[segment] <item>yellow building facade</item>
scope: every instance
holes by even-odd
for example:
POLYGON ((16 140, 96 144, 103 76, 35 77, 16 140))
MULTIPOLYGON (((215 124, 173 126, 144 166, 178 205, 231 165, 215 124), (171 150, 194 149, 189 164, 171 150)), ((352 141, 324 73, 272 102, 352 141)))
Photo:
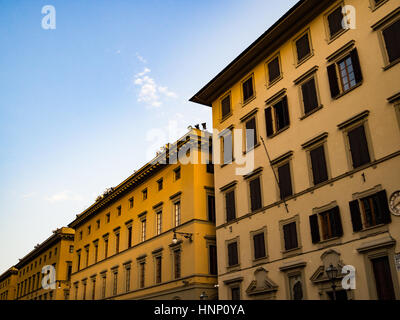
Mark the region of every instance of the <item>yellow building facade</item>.
POLYGON ((54 231, 52 235, 41 244, 36 245, 34 249, 19 261, 14 267, 18 270, 15 300, 63 300, 68 299, 70 283, 70 278, 72 270, 72 260, 74 248, 74 229, 63 227, 54 231))
POLYGON ((335 1, 303 0, 298 3, 193 97, 191 101, 212 107, 215 141, 220 141, 219 150, 214 142, 215 175, 217 247, 219 253, 218 268, 219 299, 400 299, 400 293, 400 209, 398 204, 400 192, 400 99, 399 0, 355 0, 335 1), (238 165, 234 158, 254 152, 254 166, 245 174, 237 174, 238 165), (243 132, 247 129, 257 132, 253 138, 236 135, 236 130, 243 132), (223 146, 231 143, 232 135, 235 142, 243 142, 238 149, 235 143, 232 151, 223 146))
POLYGON ((0 300, 14 300, 16 296, 17 286, 17 279, 18 271, 15 267, 11 267, 1 275, 0 276, 0 300))
POLYGON ((116 299, 198 299, 206 297, 213 299, 217 298, 217 277, 213 167, 201 162, 202 154, 208 152, 208 139, 203 131, 194 129, 174 144, 169 144, 153 159, 116 187, 108 189, 96 202, 78 216, 69 226, 76 231, 70 299, 81 300, 116 299), (178 154, 184 155, 186 160, 176 158, 178 154))

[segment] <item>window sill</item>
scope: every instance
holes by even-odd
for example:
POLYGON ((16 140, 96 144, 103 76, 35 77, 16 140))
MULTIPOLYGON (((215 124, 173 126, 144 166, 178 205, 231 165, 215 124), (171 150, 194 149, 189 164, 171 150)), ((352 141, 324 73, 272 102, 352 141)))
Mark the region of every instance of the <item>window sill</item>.
POLYGON ((399 63, 400 63, 400 58, 397 58, 397 59, 391 62, 382 68, 385 71, 391 68, 399 63))
POLYGON ((348 31, 349 29, 349 28, 347 29, 342 29, 342 31, 338 32, 336 35, 332 36, 331 35, 328 41, 327 40, 328 44, 330 44, 340 37, 342 35, 348 31))
POLYGON ((303 120, 312 115, 323 108, 323 105, 319 105, 319 106, 310 111, 306 114, 304 114, 301 118, 300 116, 299 120, 303 120))
POLYGON ((286 258, 290 256, 294 256, 300 254, 302 251, 302 247, 299 247, 295 248, 287 250, 282 251, 282 255, 285 259, 286 258))
POLYGON ((346 91, 340 93, 340 94, 333 98, 335 100, 339 99, 340 98, 350 92, 361 86, 363 83, 363 81, 362 81, 358 83, 353 87, 351 88, 346 91))
POLYGON ((360 235, 360 238, 363 238, 386 232, 389 230, 388 224, 384 224, 382 223, 377 225, 365 228, 359 231, 360 235))
POLYGON ((231 161, 231 162, 221 164, 220 167, 221 168, 225 167, 226 166, 234 163, 235 159, 233 158, 231 161))
POLYGON ((386 1, 383 1, 380 3, 376 5, 370 6, 372 12, 373 12, 382 6, 387 2, 388 2, 388 0, 384 0, 386 1))
POLYGON ((269 136, 266 137, 269 139, 271 139, 283 132, 287 130, 290 126, 291 125, 288 125, 283 128, 279 130, 273 134, 269 136))
POLYGON ((268 260, 268 255, 266 256, 261 258, 253 259, 252 264, 254 266, 255 266, 267 263, 269 259, 268 260))
POLYGON ((307 61, 312 57, 314 56, 314 52, 313 49, 310 53, 299 61, 297 62, 296 67, 297 68, 299 67, 307 61))
POLYGON ((245 101, 242 102, 242 107, 243 107, 247 105, 254 100, 255 100, 256 97, 255 94, 253 96, 249 98, 245 101))
POLYGON ((235 271, 240 270, 240 264, 238 264, 231 266, 227 266, 226 268, 227 272, 231 272, 235 271))
POLYGON ((222 123, 226 120, 231 117, 233 113, 232 114, 232 110, 230 113, 221 118, 220 123, 222 123))
POLYGON ((319 249, 325 248, 333 245, 337 245, 337 244, 341 243, 341 237, 335 237, 327 239, 321 241, 315 244, 318 245, 319 249))
POLYGON ((266 86, 267 89, 269 89, 281 80, 283 79, 283 73, 281 73, 280 76, 273 80, 274 81, 268 82, 268 84, 266 86))

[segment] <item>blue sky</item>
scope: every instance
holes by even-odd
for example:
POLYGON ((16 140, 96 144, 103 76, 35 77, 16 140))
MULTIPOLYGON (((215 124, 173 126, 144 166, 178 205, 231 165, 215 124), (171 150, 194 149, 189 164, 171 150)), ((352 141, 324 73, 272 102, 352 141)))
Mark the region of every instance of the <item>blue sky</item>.
POLYGON ((51 231, 69 223, 108 187, 115 186, 144 164, 159 147, 180 137, 189 125, 205 122, 211 127, 211 113, 209 108, 187 102, 191 97, 297 2, 297 0, 221 0, 217 1, 157 0, 140 1, 126 0, 68 0, 0 0, 0 182, 0 274, 51 235, 51 231), (41 26, 43 5, 52 5, 56 10, 56 30, 44 30, 41 26))

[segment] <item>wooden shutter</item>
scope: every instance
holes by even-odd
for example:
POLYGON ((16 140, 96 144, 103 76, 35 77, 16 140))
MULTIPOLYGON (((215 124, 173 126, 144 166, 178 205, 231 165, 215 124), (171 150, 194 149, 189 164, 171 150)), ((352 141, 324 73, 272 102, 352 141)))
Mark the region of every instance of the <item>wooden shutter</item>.
POLYGON ((360 83, 362 80, 363 79, 361 69, 358 53, 356 48, 354 48, 351 52, 350 54, 352 62, 355 78, 356 83, 360 83))
POLYGON ((253 130, 254 135, 252 141, 250 141, 250 133, 247 133, 247 131, 246 132, 246 146, 247 150, 249 150, 253 148, 257 143, 257 135, 256 126, 256 122, 255 118, 253 118, 246 122, 246 130, 250 130, 253 130))
POLYGON ((290 171, 290 166, 289 162, 279 167, 278 168, 278 177, 279 181, 280 195, 281 199, 283 199, 293 194, 292 187, 290 171))
POLYGON ((310 151, 310 155, 312 167, 313 177, 314 184, 316 185, 324 181, 328 180, 328 176, 327 172, 326 161, 324 152, 324 148, 325 147, 321 146, 317 148, 310 151))
POLYGON ((315 80, 316 79, 312 78, 306 82, 301 86, 303 101, 304 109, 304 113, 306 114, 318 107, 318 102, 316 90, 315 80))
POLYGON ((320 237, 318 221, 318 215, 316 214, 312 214, 314 215, 309 216, 310 227, 311 231, 312 243, 316 243, 320 242, 320 237))
POLYGON ((293 249, 298 247, 297 235, 296 222, 292 222, 283 226, 284 236, 285 245, 285 249, 288 250, 293 249))
POLYGON ((235 219, 235 204, 234 191, 231 191, 226 193, 226 204, 227 218, 227 222, 231 221, 231 220, 235 219))
POLYGON ((391 222, 391 216, 390 211, 388 205, 387 195, 386 190, 383 190, 379 192, 378 191, 377 195, 379 203, 379 209, 381 210, 382 222, 386 224, 391 222))
POLYGON ((273 82, 275 80, 280 76, 280 73, 279 58, 277 57, 272 60, 272 61, 268 63, 269 81, 269 82, 273 82))
POLYGON ((251 211, 254 211, 261 208, 261 194, 260 183, 260 179, 259 177, 250 181, 250 187, 251 207, 251 211))
POLYGON ((331 212, 332 236, 335 237, 339 237, 343 235, 343 230, 341 220, 339 207, 337 206, 331 210, 331 212))
POLYGON ((332 64, 327 67, 329 81, 331 94, 332 98, 335 98, 340 94, 340 90, 337 75, 336 69, 336 65, 334 64, 332 64))
POLYGON ((229 114, 231 110, 230 109, 230 94, 221 101, 222 117, 223 118, 229 114))
POLYGON ((282 105, 283 111, 284 122, 283 127, 290 125, 290 121, 289 117, 288 106, 287 96, 285 96, 282 101, 282 105))
POLYGON ((272 114, 272 109, 271 107, 267 107, 269 108, 265 109, 265 115, 266 127, 267 135, 268 137, 272 135, 273 135, 274 131, 273 132, 272 114))
POLYGON ((393 286, 393 283, 388 257, 386 256, 378 258, 372 260, 372 263, 375 280, 378 299, 381 300, 395 300, 396 298, 393 286))
POLYGON ((208 217, 209 221, 214 222, 215 222, 215 197, 210 195, 207 196, 208 204, 208 217))
POLYGON ((387 52, 388 56, 389 62, 390 63, 400 58, 400 20, 398 20, 384 30, 382 31, 385 42, 387 52))
POLYGON ((304 35, 299 39, 296 42, 297 55, 298 61, 300 61, 308 55, 310 54, 310 50, 308 34, 307 33, 304 35))
POLYGON ((351 154, 352 156, 353 167, 356 168, 360 166, 370 162, 370 158, 369 153, 368 146, 366 138, 364 126, 362 125, 348 132, 349 141, 351 154))
POLYGON ((249 78, 249 79, 244 82, 242 86, 243 90, 243 96, 244 102, 253 96, 253 86, 252 77, 249 78))
POLYGON ((351 215, 351 219, 353 228, 353 231, 356 232, 362 230, 363 226, 362 225, 361 215, 360 208, 358 200, 354 200, 354 201, 349 202, 350 211, 351 215))
POLYGON ((340 5, 339 7, 335 9, 332 13, 328 15, 328 21, 330 33, 331 38, 337 34, 343 29, 342 24, 343 15, 342 12, 342 8, 340 5))
POLYGON ((266 256, 265 247, 265 243, 264 234, 263 232, 255 235, 254 235, 253 239, 254 245, 254 258, 257 259, 262 258, 266 256))
POLYGON ((217 262, 217 247, 214 245, 210 245, 209 248, 209 252, 210 258, 209 256, 210 262, 210 274, 215 275, 218 273, 217 262))
POLYGON ((237 242, 233 242, 233 243, 228 244, 228 262, 229 266, 233 266, 238 264, 238 257, 237 246, 237 242))

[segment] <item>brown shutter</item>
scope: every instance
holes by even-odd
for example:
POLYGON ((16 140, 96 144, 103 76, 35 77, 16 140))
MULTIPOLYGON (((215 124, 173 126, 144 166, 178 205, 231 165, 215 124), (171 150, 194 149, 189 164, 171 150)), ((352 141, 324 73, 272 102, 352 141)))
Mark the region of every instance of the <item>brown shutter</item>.
POLYGON ((291 164, 287 163, 277 168, 279 169, 278 170, 278 177, 279 181, 280 195, 281 199, 283 199, 293 194, 292 187, 290 171, 290 165, 291 164))
POLYGON ((247 133, 247 131, 246 132, 246 146, 247 150, 249 150, 253 148, 257 143, 257 138, 256 123, 255 118, 253 118, 246 122, 246 130, 251 130, 253 130, 254 136, 252 141, 248 140, 250 139, 250 134, 247 133))
POLYGON ((229 266, 233 266, 238 264, 238 257, 237 246, 237 242, 233 242, 233 243, 228 244, 228 262, 229 266))
POLYGON ((290 121, 289 117, 288 106, 287 96, 285 96, 282 101, 283 113, 284 118, 284 122, 283 127, 290 125, 290 121))
POLYGON ((333 208, 331 212, 331 220, 333 237, 339 237, 343 235, 343 230, 341 220, 339 207, 337 206, 333 208))
POLYGON ((209 221, 214 222, 215 222, 215 197, 210 195, 208 195, 208 217, 209 221))
POLYGON ((257 259, 265 257, 265 244, 264 233, 260 233, 255 235, 254 235, 253 239, 254 243, 254 258, 257 259))
POLYGON ((300 61, 310 53, 310 49, 308 35, 307 33, 304 35, 299 39, 296 42, 297 55, 298 61, 300 61))
POLYGON ((330 34, 331 38, 341 31, 343 29, 342 22, 343 17, 342 10, 342 6, 340 6, 334 10, 329 16, 328 14, 328 21, 330 32, 330 34))
POLYGON ((388 257, 386 256, 374 259, 372 259, 373 270, 374 274, 377 293, 379 300, 395 300, 396 298, 393 286, 393 283, 388 257))
POLYGON ((251 211, 254 211, 261 208, 261 196, 260 183, 260 179, 259 177, 255 179, 254 178, 251 182, 250 180, 250 188, 251 206, 251 211))
POLYGON ((297 235, 296 224, 297 223, 293 222, 283 226, 284 236, 285 245, 285 249, 288 250, 299 247, 298 246, 297 235))
POLYGON ((356 168, 360 166, 370 162, 370 158, 369 153, 368 146, 366 138, 364 126, 362 125, 348 132, 349 141, 351 154, 352 155, 353 167, 356 168))
POLYGON ((304 110, 305 114, 309 113, 309 112, 318 107, 318 102, 316 90, 315 82, 314 78, 311 78, 310 80, 304 83, 301 87, 303 99, 304 110))
POLYGON ((377 195, 379 203, 379 209, 381 210, 382 222, 386 224, 391 222, 391 217, 390 210, 389 210, 387 197, 386 190, 383 190, 379 192, 378 191, 377 195))
POLYGON ((385 42, 387 52, 388 56, 389 62, 390 63, 400 58, 400 20, 398 20, 384 30, 382 31, 385 42))
POLYGON ((318 215, 316 214, 312 214, 314 215, 309 216, 310 227, 311 231, 312 243, 316 243, 320 242, 320 237, 318 221, 318 215))
POLYGON ((244 102, 253 96, 253 86, 252 77, 250 78, 244 82, 242 86, 243 90, 243 96, 244 102))
POLYGON ((272 113, 272 109, 271 107, 267 107, 269 108, 265 109, 265 115, 266 127, 267 135, 268 137, 272 135, 273 135, 274 131, 273 133, 272 113))
POLYGON ((217 262, 217 249, 215 245, 210 245, 209 248, 209 252, 210 258, 209 256, 210 262, 210 274, 215 275, 218 273, 217 262))
POLYGON ((226 193, 226 204, 227 218, 227 222, 231 221, 231 220, 235 219, 235 204, 234 191, 229 191, 231 192, 226 193))
POLYGON ((268 64, 269 80, 269 82, 272 82, 280 76, 280 72, 279 59, 280 58, 276 57, 268 64))
POLYGON ((351 219, 353 228, 353 231, 356 232, 362 230, 363 226, 362 225, 360 209, 358 200, 354 200, 354 201, 349 202, 350 211, 351 215, 351 219))
POLYGON ((356 48, 354 48, 351 52, 350 54, 352 62, 355 78, 356 83, 358 83, 362 81, 363 80, 360 63, 358 53, 356 48))
POLYGON ((336 98, 340 93, 339 85, 337 75, 336 69, 336 65, 334 64, 332 64, 327 67, 329 81, 331 94, 332 98, 336 98))
POLYGON ((310 151, 310 155, 312 167, 313 177, 314 184, 316 185, 327 180, 328 180, 328 176, 327 172, 326 161, 324 152, 324 148, 325 147, 321 146, 317 148, 310 151))
POLYGON ((227 116, 230 112, 230 95, 226 96, 221 102, 222 113, 222 117, 223 117, 227 116))

